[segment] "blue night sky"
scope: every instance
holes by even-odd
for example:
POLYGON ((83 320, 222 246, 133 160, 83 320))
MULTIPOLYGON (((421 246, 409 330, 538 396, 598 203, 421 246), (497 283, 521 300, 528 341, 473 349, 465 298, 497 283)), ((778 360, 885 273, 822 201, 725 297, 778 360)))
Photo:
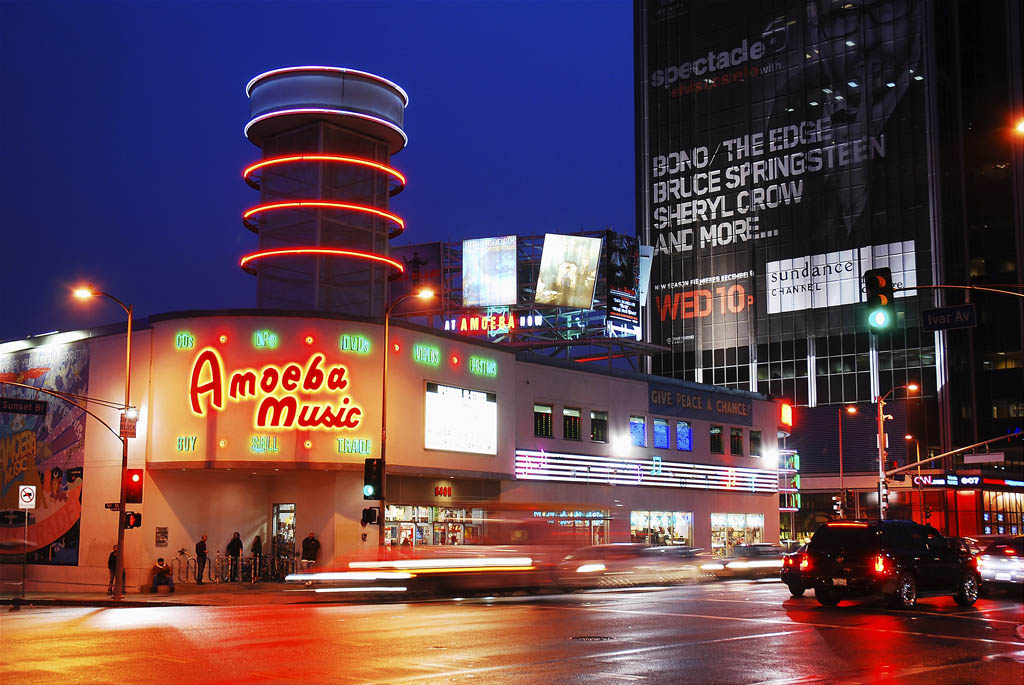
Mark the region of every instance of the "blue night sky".
POLYGON ((272 68, 308 64, 351 67, 382 75, 400 84, 410 95, 405 128, 411 142, 391 163, 410 178, 407 189, 391 201, 393 210, 407 219, 407 231, 395 244, 513 234, 526 235, 605 227, 634 232, 632 4, 626 1, 392 2, 10 2, 0 0, 0 92, 3 98, 2 237, 0 244, 0 341, 124 320, 111 301, 82 303, 69 298, 71 285, 88 281, 134 305, 137 318, 169 311, 255 306, 255 281, 237 267, 239 257, 256 247, 256 237, 241 226, 240 214, 259 200, 239 174, 260 152, 242 135, 249 109, 244 87, 250 78, 272 68))

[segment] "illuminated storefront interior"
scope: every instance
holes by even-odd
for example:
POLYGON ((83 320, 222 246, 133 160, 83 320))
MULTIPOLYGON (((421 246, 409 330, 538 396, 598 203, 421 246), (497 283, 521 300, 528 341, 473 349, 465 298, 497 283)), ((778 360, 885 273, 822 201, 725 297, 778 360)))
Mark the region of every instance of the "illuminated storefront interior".
POLYGON ((740 513, 711 513, 711 529, 712 551, 717 556, 729 556, 736 545, 759 543, 763 542, 764 520, 764 514, 740 513))
POLYGON ((641 511, 632 511, 630 515, 630 535, 633 542, 647 543, 653 545, 678 545, 693 546, 693 512, 641 511))

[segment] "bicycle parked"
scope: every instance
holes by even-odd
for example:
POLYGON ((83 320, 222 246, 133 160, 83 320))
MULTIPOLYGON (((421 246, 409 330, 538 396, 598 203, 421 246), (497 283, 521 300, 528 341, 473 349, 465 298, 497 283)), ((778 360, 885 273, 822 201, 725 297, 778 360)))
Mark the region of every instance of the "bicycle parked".
MULTIPOLYGON (((184 547, 177 551, 178 556, 171 560, 172 573, 175 575, 178 582, 195 582, 197 575, 198 562, 196 557, 188 552, 186 548, 184 547)), ((213 575, 212 564, 206 564, 205 579, 211 582, 216 581, 213 575)))

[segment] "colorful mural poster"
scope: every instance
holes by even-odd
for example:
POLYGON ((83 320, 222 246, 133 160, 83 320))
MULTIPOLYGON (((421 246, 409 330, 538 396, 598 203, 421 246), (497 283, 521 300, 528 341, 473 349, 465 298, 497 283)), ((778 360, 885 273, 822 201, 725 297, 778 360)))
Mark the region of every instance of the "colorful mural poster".
MULTIPOLYGON (((21 562, 26 546, 29 564, 78 565, 84 460, 85 412, 68 402, 35 390, 2 384, 0 394, 5 397, 46 401, 49 408, 44 416, 0 412, 0 562, 21 562), (17 499, 18 485, 36 485, 36 509, 19 510, 17 499), (26 511, 28 515, 27 531, 25 524, 26 511)), ((0 355, 0 380, 84 396, 87 390, 89 353, 87 345, 50 345, 24 352, 0 355)))

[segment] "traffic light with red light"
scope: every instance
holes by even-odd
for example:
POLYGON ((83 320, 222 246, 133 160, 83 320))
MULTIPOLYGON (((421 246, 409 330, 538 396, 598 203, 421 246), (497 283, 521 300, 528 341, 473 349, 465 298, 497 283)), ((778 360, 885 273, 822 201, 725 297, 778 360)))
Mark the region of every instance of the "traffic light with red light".
POLYGON ((788 402, 782 402, 780 409, 780 424, 789 428, 793 428, 793 406, 788 402))
POLYGON ((143 500, 144 469, 127 469, 125 476, 125 502, 131 504, 141 504, 143 500))
POLYGON ((867 321, 869 329, 876 331, 881 331, 890 327, 895 317, 893 304, 894 296, 891 268, 885 267, 866 271, 863 275, 863 279, 865 290, 865 296, 868 307, 867 321))
POLYGON ((142 514, 137 512, 128 511, 125 512, 124 527, 126 529, 139 528, 142 523, 142 514))

